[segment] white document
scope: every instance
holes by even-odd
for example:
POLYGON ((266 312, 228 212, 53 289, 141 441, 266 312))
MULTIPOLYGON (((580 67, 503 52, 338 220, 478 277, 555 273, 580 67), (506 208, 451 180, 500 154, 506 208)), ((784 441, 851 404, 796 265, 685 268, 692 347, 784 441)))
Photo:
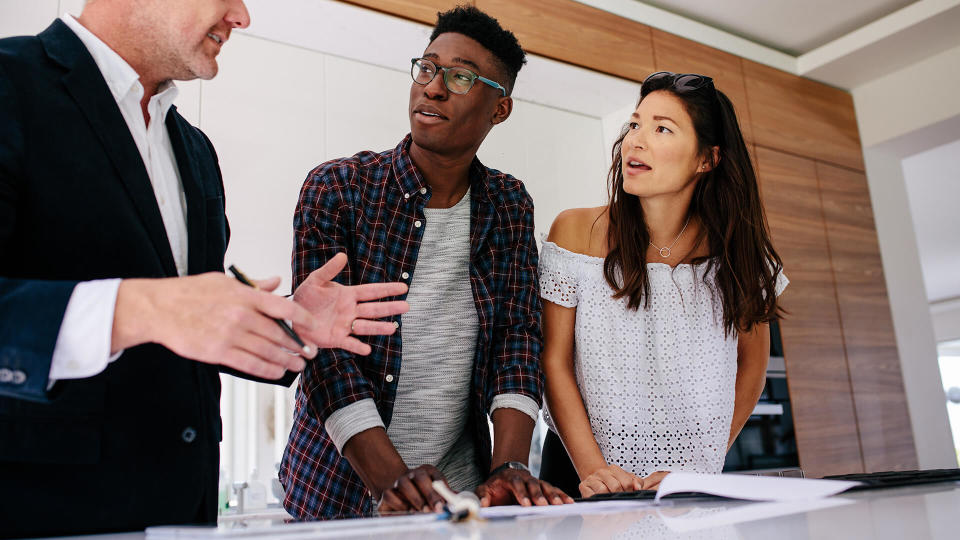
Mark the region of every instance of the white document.
POLYGON ((781 502, 810 500, 832 496, 860 484, 859 482, 847 481, 757 476, 733 474, 704 474, 685 472, 672 472, 663 479, 656 494, 655 501, 668 494, 683 492, 697 492, 737 499, 757 501, 777 501, 781 502))

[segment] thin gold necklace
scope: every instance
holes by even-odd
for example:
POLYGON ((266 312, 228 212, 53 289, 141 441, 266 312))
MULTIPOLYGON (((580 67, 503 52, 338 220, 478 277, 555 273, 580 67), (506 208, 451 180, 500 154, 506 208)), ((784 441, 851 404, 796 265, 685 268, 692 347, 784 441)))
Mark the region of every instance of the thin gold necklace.
POLYGON ((689 223, 691 215, 690 217, 689 215, 682 229, 673 242, 669 246, 659 247, 654 244, 651 239, 650 243, 651 246, 658 250, 659 254, 664 258, 669 258, 671 255, 671 251, 678 241, 684 232, 686 228, 689 223))

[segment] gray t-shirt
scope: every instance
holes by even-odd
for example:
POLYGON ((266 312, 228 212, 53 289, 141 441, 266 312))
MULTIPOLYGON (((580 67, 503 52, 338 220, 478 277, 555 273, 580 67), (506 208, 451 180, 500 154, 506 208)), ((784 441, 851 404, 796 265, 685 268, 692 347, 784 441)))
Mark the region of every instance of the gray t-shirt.
POLYGON ((474 489, 481 479, 474 458, 472 430, 467 428, 469 398, 479 322, 469 277, 470 239, 470 190, 454 207, 446 209, 424 208, 425 219, 423 236, 407 297, 410 309, 402 318, 402 362, 392 419, 387 432, 405 463, 411 468, 424 464, 436 464, 454 490, 474 489))

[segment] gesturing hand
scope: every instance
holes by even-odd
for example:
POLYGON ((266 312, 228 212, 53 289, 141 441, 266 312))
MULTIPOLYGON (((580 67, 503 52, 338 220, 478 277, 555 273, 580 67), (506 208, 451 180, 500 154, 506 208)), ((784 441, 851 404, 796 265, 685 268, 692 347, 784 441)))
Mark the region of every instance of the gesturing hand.
POLYGON ((444 503, 442 496, 433 489, 432 484, 434 480, 446 481, 441 472, 432 465, 422 465, 414 469, 407 471, 396 480, 392 488, 385 490, 382 495, 378 508, 379 513, 416 512, 438 512, 442 510, 444 503))
POLYGON ((317 322, 312 329, 302 329, 294 325, 296 331, 322 348, 339 348, 361 355, 368 355, 371 350, 370 346, 350 335, 390 335, 397 329, 392 322, 369 320, 405 313, 410 309, 406 301, 375 302, 382 298, 401 295, 407 291, 407 285, 402 283, 377 283, 346 286, 332 280, 344 267, 347 261, 346 255, 340 252, 320 268, 312 272, 297 288, 293 297, 296 302, 304 307, 316 318, 317 322))
MULTIPOLYGON (((306 309, 287 299, 269 293, 281 283, 279 278, 256 282, 262 291, 251 288, 221 273, 212 272, 201 275, 163 279, 130 279, 121 281, 115 308, 111 350, 116 351, 149 342, 159 343, 183 357, 207 363, 224 365, 261 378, 278 379, 288 370, 301 371, 305 365, 303 359, 288 351, 300 351, 299 347, 270 317, 291 320, 301 328, 313 328, 318 322, 306 309)), ((312 354, 317 348, 307 339, 312 354)))
POLYGON ((635 475, 624 470, 618 466, 608 464, 596 470, 583 479, 579 485, 580 491, 583 497, 590 497, 597 494, 631 491, 636 491, 642 489, 642 485, 643 479, 635 475))
POLYGON ((570 497, 549 483, 535 478, 527 471, 512 469, 503 469, 491 477, 477 488, 475 493, 480 499, 482 507, 518 504, 525 506, 537 505, 544 506, 552 504, 556 505, 575 502, 570 497))

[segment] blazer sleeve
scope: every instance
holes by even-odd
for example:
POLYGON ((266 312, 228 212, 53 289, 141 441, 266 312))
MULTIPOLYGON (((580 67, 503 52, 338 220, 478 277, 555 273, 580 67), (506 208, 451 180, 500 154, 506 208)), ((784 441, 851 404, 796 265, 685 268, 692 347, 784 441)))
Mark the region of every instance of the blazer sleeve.
MULTIPOLYGON (((63 282, 11 279, 3 274, 3 266, 0 266, 0 395, 37 401, 48 401, 48 377, 56 341, 66 308, 76 282, 63 282)), ((19 200, 25 176, 23 172, 24 143, 16 96, 9 79, 0 64, 0 262, 7 257, 17 226, 19 200)))

